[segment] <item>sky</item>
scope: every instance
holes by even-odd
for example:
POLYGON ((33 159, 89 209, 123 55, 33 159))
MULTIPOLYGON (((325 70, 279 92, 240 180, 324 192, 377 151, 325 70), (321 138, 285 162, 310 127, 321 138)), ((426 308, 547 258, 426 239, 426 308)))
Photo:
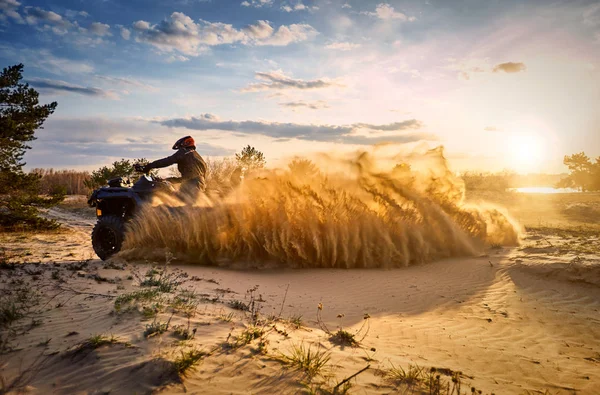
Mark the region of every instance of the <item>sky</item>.
POLYGON ((180 137, 192 134, 203 157, 231 156, 249 144, 262 151, 273 167, 293 156, 335 151, 346 152, 384 148, 388 151, 409 152, 442 145, 453 169, 491 171, 510 169, 521 173, 565 171, 562 156, 584 151, 591 157, 600 157, 600 1, 433 0, 379 1, 355 0, 43 0, 0 0, 0 60, 3 67, 19 63, 25 64, 24 80, 40 92, 40 102, 58 101, 58 108, 45 124, 25 158, 29 167, 93 169, 121 158, 157 159, 172 154, 171 145, 180 137))

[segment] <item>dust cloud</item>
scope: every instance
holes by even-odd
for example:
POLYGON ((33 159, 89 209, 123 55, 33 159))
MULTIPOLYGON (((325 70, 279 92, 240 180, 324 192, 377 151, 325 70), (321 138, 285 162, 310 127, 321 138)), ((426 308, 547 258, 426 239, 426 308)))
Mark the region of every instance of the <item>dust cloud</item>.
POLYGON ((239 186, 222 198, 203 197, 195 207, 163 204, 146 207, 131 221, 121 256, 127 259, 148 259, 169 251, 186 262, 207 265, 246 267, 395 268, 447 258, 480 254, 486 245, 516 245, 519 241, 519 226, 497 207, 484 207, 465 204, 464 182, 450 171, 441 147, 418 154, 401 155, 383 160, 373 153, 361 152, 345 157, 322 154, 313 162, 297 160, 284 169, 272 169, 249 175, 239 186))

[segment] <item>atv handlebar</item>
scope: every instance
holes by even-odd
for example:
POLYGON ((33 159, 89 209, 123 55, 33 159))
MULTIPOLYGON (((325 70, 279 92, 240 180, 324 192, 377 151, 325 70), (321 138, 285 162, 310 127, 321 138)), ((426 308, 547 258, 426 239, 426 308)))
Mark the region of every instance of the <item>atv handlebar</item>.
POLYGON ((148 174, 150 170, 146 171, 146 166, 140 163, 135 163, 134 166, 135 171, 146 174, 148 174))

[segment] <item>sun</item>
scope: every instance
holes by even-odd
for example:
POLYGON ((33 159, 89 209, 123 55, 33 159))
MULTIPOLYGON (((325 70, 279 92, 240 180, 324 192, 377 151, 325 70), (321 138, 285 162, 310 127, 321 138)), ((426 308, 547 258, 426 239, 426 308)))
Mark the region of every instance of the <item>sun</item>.
POLYGON ((541 166, 544 160, 545 154, 545 143, 538 133, 531 131, 522 131, 513 133, 508 140, 508 150, 510 158, 510 167, 520 173, 528 173, 540 171, 541 166))

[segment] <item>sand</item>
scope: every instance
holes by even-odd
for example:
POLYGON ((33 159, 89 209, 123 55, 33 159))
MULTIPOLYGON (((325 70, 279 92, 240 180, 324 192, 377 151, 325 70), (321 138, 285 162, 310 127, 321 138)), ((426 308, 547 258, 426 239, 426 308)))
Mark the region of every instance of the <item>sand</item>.
MULTIPOLYGON (((181 313, 173 314, 167 332, 146 338, 143 334, 147 326, 155 321, 134 310, 115 312, 115 297, 138 290, 153 262, 100 261, 93 256, 89 240, 93 219, 59 208, 48 213, 65 224, 64 232, 45 234, 0 234, 0 242, 17 265, 0 269, 0 286, 4 292, 24 287, 42 292, 41 303, 1 333, 6 342, 0 358, 3 385, 11 393, 99 394, 164 393, 221 394, 294 394, 316 387, 317 382, 332 390, 334 385, 369 365, 368 369, 351 380, 350 394, 419 393, 415 386, 391 381, 382 376, 391 367, 435 367, 442 372, 461 371, 462 393, 470 393, 471 385, 486 393, 600 393, 600 257, 590 252, 560 250, 566 240, 529 234, 522 247, 490 249, 478 257, 446 260, 394 270, 245 270, 192 266, 172 260, 167 271, 184 275, 179 289, 194 290, 200 301, 195 315, 190 319, 190 329, 197 329, 192 340, 177 339, 172 328, 188 323, 181 313), (305 375, 280 361, 296 344, 331 353, 324 375, 310 380, 305 375), (246 345, 235 347, 235 340, 253 320, 250 313, 230 308, 232 300, 248 303, 248 290, 255 286, 261 316, 274 318, 258 326, 267 333, 246 345), (210 353, 182 376, 175 371, 172 363, 183 351, 197 348, 210 353), (332 333, 340 327, 353 334, 365 323, 365 313, 371 317, 360 333, 358 346, 336 344, 321 327, 325 324, 332 333), (96 348, 89 343, 93 335, 115 336, 114 340, 96 348), (298 328, 286 319, 301 316, 302 326, 298 328), (322 325, 317 322, 318 305, 322 303, 322 325)), ((157 316, 156 322, 167 322, 172 312, 167 308, 157 316)), ((579 240, 581 245, 597 242, 597 235, 579 240)))

